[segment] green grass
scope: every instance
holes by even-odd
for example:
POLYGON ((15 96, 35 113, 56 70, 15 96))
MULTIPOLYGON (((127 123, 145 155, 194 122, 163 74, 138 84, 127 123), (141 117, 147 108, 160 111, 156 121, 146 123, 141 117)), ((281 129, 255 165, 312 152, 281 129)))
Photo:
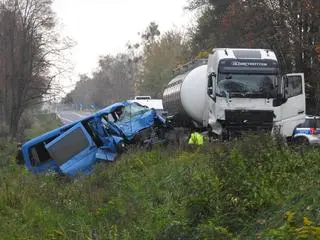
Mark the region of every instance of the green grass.
POLYGON ((134 152, 124 155, 112 164, 99 164, 92 176, 70 179, 52 174, 33 175, 15 165, 12 157, 8 159, 9 164, 0 170, 0 235, 2 239, 144 239, 299 239, 320 239, 320 187, 319 175, 320 171, 320 149, 309 148, 293 149, 275 143, 265 136, 251 136, 240 141, 207 145, 197 149, 156 148, 149 152, 134 152))

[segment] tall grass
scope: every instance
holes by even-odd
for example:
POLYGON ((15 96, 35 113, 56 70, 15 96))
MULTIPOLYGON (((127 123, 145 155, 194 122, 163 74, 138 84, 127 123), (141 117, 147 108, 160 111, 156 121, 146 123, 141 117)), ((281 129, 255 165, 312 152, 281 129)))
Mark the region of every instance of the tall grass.
POLYGON ((10 164, 0 172, 0 235, 2 239, 221 239, 320 239, 319 226, 320 217, 319 200, 320 172, 319 149, 313 148, 292 149, 273 141, 269 136, 249 136, 235 142, 208 144, 200 148, 180 150, 172 147, 164 148, 156 148, 149 152, 134 151, 124 155, 114 163, 97 165, 93 175, 86 177, 79 176, 73 180, 52 174, 33 175, 15 165, 9 160, 10 164))

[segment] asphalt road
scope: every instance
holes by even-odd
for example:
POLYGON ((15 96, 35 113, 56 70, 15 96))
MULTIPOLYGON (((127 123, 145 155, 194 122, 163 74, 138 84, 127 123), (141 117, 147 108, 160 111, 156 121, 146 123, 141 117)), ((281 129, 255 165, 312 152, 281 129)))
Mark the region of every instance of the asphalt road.
POLYGON ((73 122, 81 119, 91 114, 89 112, 85 112, 81 113, 72 111, 62 111, 57 114, 58 116, 61 120, 64 125, 67 124, 69 124, 73 122))

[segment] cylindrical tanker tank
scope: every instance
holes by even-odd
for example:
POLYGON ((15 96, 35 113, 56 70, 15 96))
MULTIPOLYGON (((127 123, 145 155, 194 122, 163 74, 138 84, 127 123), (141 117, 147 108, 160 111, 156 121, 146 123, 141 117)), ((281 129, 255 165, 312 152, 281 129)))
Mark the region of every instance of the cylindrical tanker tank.
POLYGON ((188 72, 177 76, 172 80, 170 81, 165 90, 163 96, 163 102, 164 110, 168 111, 168 116, 173 118, 178 121, 180 126, 182 122, 186 123, 182 125, 190 124, 190 119, 202 125, 203 113, 204 115, 206 97, 207 87, 207 65, 203 65, 199 66, 188 72))

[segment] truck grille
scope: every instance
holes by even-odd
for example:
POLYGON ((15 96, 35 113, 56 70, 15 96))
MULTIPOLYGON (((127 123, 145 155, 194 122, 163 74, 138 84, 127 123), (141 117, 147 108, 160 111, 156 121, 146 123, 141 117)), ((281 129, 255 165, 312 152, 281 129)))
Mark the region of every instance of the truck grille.
POLYGON ((247 128, 254 130, 252 129, 267 129, 272 128, 274 115, 273 111, 261 110, 225 110, 225 120, 223 124, 224 125, 229 128, 237 128, 245 130, 247 128))

